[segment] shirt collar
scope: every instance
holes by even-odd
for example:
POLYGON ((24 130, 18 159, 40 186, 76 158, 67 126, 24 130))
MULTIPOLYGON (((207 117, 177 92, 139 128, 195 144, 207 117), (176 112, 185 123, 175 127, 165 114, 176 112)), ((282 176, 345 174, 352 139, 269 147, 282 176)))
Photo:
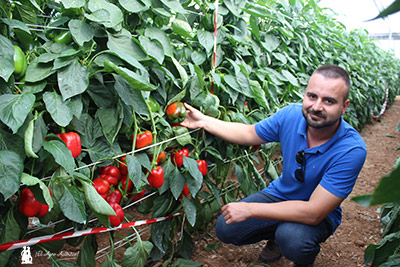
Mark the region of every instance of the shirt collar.
MULTIPOLYGON (((339 127, 333 136, 325 143, 319 146, 307 149, 306 150, 307 153, 318 153, 316 152, 322 153, 326 152, 338 139, 345 135, 346 130, 345 127, 345 122, 343 118, 343 116, 342 115, 340 119, 340 123, 339 127)), ((305 141, 307 143, 307 132, 306 134, 307 126, 306 120, 302 115, 297 132, 305 141)), ((307 148, 307 144, 306 145, 307 148)))

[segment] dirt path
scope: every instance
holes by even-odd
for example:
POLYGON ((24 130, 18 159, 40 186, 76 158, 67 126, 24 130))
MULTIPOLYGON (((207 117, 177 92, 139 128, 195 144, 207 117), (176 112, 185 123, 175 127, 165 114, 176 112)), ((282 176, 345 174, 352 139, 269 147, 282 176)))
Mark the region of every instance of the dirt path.
MULTIPOLYGON (((315 267, 348 266, 363 266, 364 251, 369 244, 377 244, 380 240, 380 217, 376 207, 367 208, 362 207, 350 200, 353 196, 372 193, 381 177, 391 172, 395 162, 400 155, 400 151, 395 150, 400 146, 400 133, 396 130, 400 120, 400 97, 398 96, 395 101, 380 119, 366 126, 361 133, 366 143, 368 152, 366 161, 351 195, 342 203, 343 213, 342 223, 335 233, 321 247, 321 251, 315 262, 315 267)), ((218 249, 209 252, 205 249, 208 244, 218 243, 212 230, 210 235, 197 237, 195 249, 192 260, 202 263, 206 266, 266 266, 257 263, 258 256, 265 243, 261 242, 256 244, 238 247, 231 245, 222 244, 218 249)), ((285 266, 292 266, 291 262, 283 258, 278 262, 268 265, 272 267, 285 266)))

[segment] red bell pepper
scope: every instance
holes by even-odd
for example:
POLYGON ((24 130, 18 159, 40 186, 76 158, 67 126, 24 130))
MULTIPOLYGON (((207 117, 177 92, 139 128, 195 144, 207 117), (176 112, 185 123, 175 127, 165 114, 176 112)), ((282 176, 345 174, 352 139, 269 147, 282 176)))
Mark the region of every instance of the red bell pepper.
POLYGON ((180 123, 184 121, 186 116, 186 109, 183 103, 181 102, 175 102, 168 106, 167 110, 166 111, 167 117, 170 121, 172 124, 176 124, 180 123))
POLYGON ((133 196, 132 201, 136 201, 142 198, 143 198, 143 197, 145 193, 145 189, 142 190, 142 191, 138 193, 133 196))
POLYGON ((160 166, 156 166, 149 174, 147 178, 150 187, 160 188, 163 184, 164 178, 164 172, 162 167, 160 166))
POLYGON ((142 133, 137 135, 136 137, 136 141, 135 148, 138 149, 151 145, 153 141, 153 136, 151 132, 147 130, 148 131, 146 131, 142 133))
POLYGON ((78 133, 72 132, 67 133, 57 134, 64 142, 67 146, 67 148, 71 151, 72 157, 76 158, 77 157, 81 154, 82 148, 81 142, 81 138, 78 133))
POLYGON ((189 150, 185 148, 182 149, 178 151, 173 152, 173 156, 171 158, 172 162, 178 167, 181 167, 183 164, 183 157, 189 157, 189 150))
POLYGON ((110 221, 111 226, 114 227, 119 226, 124 219, 124 212, 122 208, 118 203, 113 202, 109 204, 113 209, 115 211, 116 215, 110 215, 108 216, 110 221))
POLYGON ((128 174, 127 164, 125 158, 126 160, 126 156, 124 156, 121 158, 121 162, 123 163, 119 163, 119 169, 122 177, 123 176, 127 176, 128 174))
POLYGON ((166 160, 166 155, 165 151, 163 151, 158 155, 157 160, 157 165, 159 165, 165 162, 166 160))
MULTIPOLYGON (((25 214, 27 217, 31 217, 36 216, 41 217, 47 214, 49 209, 49 207, 47 204, 43 204, 36 200, 34 196, 34 195, 30 189, 26 188, 21 191, 21 197, 19 202, 19 206, 18 206, 21 213, 25 214)), ((52 192, 49 189, 50 193, 52 192)))
POLYGON ((69 132, 67 133, 57 134, 64 142, 69 150, 71 151, 72 155, 74 158, 78 157, 81 153, 81 140, 79 134, 78 134, 74 132, 69 132))
POLYGON ((201 172, 204 177, 207 173, 208 172, 207 163, 205 160, 196 160, 198 164, 200 172, 201 172))
POLYGON ((110 203, 119 203, 121 201, 122 197, 122 196, 121 192, 117 189, 116 189, 108 195, 106 199, 107 202, 110 203))
POLYGON ((182 196, 183 194, 186 198, 190 193, 190 190, 187 185, 188 184, 185 184, 183 189, 182 192, 182 196))
POLYGON ((121 178, 121 174, 119 169, 117 167, 110 165, 104 167, 101 167, 100 178, 107 180, 111 185, 117 185, 121 178))
POLYGON ((98 193, 105 199, 107 196, 109 192, 110 187, 110 183, 106 180, 99 177, 94 180, 93 181, 93 185, 98 193))
POLYGON ((131 192, 133 188, 133 182, 126 176, 122 176, 121 179, 122 186, 122 190, 126 191, 125 190, 127 180, 128 182, 128 183, 127 187, 126 192, 131 192))

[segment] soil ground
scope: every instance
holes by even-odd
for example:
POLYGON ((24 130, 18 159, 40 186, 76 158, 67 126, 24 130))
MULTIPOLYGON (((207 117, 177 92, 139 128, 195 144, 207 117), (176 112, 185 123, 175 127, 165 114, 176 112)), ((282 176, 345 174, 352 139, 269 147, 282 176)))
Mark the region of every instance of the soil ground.
MULTIPOLYGON (((361 135, 366 142, 368 153, 366 161, 351 195, 342 203, 343 215, 342 223, 333 235, 326 242, 321 245, 321 251, 315 261, 315 267, 349 266, 363 266, 365 250, 369 244, 376 244, 381 240, 380 225, 380 215, 377 211, 378 207, 363 207, 352 201, 351 197, 359 195, 372 193, 379 182, 380 178, 391 172, 397 159, 400 155, 400 132, 396 130, 400 122, 400 97, 398 96, 395 101, 380 119, 369 124, 361 131, 361 135)), ((243 246, 236 246, 219 243, 215 235, 213 227, 210 227, 210 232, 193 237, 195 244, 194 252, 191 260, 201 263, 206 267, 245 266, 269 266, 273 267, 284 266, 292 266, 291 262, 283 257, 277 262, 268 265, 258 262, 258 256, 266 242, 243 246), (216 250, 206 250, 207 245, 220 245, 216 250)), ((80 248, 76 247, 65 246, 61 252, 56 258, 68 261, 75 261, 80 248)), ((50 266, 50 262, 47 256, 39 251, 33 251, 32 254, 34 266, 50 266)), ((108 234, 101 234, 96 236, 99 250, 109 245, 108 234)), ((132 232, 125 229, 114 232, 116 237, 125 237, 132 232)), ((116 258, 120 260, 125 250, 123 247, 115 250, 116 258)), ((148 233, 144 227, 141 236, 144 241, 148 238, 148 233)), ((97 258, 97 267, 104 261, 105 257, 97 258)), ((133 220, 143 220, 143 214, 139 218, 135 217, 135 212, 132 212, 133 220)), ((151 266, 162 266, 162 263, 155 263, 151 266)), ((18 266, 27 266, 21 264, 18 266)))
MULTIPOLYGON (((333 235, 326 242, 321 245, 321 250, 314 264, 317 267, 348 266, 364 266, 364 252, 369 244, 376 244, 381 240, 380 223, 380 215, 377 211, 378 207, 363 207, 352 201, 352 197, 359 195, 372 193, 381 178, 391 172, 397 159, 400 155, 400 134, 397 128, 400 122, 400 97, 398 96, 395 101, 380 119, 368 124, 360 133, 366 144, 368 153, 366 161, 351 195, 342 203, 343 215, 342 223, 333 235)), ((217 249, 213 251, 205 251, 207 244, 214 244, 218 242, 212 229, 209 235, 200 236, 197 240, 192 260, 202 263, 205 267, 226 266, 269 266, 273 267, 284 266, 292 266, 293 263, 283 257, 277 262, 268 265, 259 263, 258 258, 260 252, 264 246, 266 242, 243 246, 238 246, 223 244, 217 249)))

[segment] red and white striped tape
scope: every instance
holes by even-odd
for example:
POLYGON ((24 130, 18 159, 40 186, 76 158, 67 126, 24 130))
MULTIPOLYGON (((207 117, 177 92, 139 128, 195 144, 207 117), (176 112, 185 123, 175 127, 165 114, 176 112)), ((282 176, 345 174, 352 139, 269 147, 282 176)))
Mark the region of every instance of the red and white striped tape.
POLYGON ((6 243, 0 245, 0 251, 11 250, 21 248, 25 246, 32 246, 38 244, 57 240, 61 240, 66 239, 83 236, 107 232, 125 228, 144 225, 163 221, 180 215, 184 213, 183 211, 178 213, 171 215, 166 216, 152 219, 135 221, 122 224, 116 227, 110 228, 104 227, 94 228, 77 231, 58 234, 49 235, 27 239, 19 241, 15 241, 6 243))
POLYGON ((387 87, 386 92, 386 98, 382 108, 379 114, 380 115, 375 116, 373 113, 373 111, 371 111, 372 117, 373 119, 377 119, 383 115, 386 110, 389 97, 389 87, 387 87))

